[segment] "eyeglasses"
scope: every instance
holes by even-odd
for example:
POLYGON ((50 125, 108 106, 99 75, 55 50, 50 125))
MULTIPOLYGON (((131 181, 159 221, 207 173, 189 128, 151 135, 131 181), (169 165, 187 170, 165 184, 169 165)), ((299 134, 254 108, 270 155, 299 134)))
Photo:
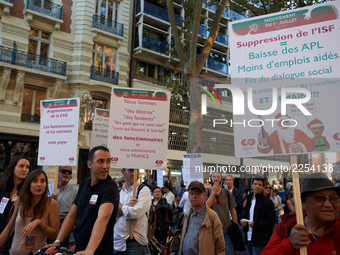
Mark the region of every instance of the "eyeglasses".
POLYGON ((328 198, 324 196, 309 196, 313 198, 314 198, 315 202, 321 203, 323 204, 326 200, 330 200, 328 201, 333 204, 338 204, 340 202, 340 198, 335 196, 329 197, 328 198))
POLYGON ((265 187, 265 189, 271 189, 271 187, 265 187))
POLYGON ((58 172, 62 172, 62 174, 64 174, 68 173, 70 176, 72 173, 72 171, 71 170, 67 170, 63 169, 58 172))

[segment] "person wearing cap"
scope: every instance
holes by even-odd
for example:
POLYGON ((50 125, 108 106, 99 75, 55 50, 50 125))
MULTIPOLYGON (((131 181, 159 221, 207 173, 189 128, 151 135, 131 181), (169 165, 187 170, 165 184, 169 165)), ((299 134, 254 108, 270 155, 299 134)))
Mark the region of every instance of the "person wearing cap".
POLYGON ((183 227, 181 237, 180 249, 179 254, 187 255, 188 254, 196 254, 203 255, 210 254, 225 255, 225 245, 222 224, 217 213, 205 205, 206 196, 204 185, 196 180, 190 183, 188 190, 190 203, 192 207, 184 214, 183 227))
POLYGON ((338 216, 340 199, 339 197, 340 189, 334 186, 327 176, 322 173, 317 173, 306 176, 303 180, 301 192, 301 197, 304 209, 305 209, 303 225, 296 223, 296 215, 281 215, 282 221, 277 227, 269 242, 261 254, 280 254, 291 255, 299 254, 300 247, 307 246, 307 254, 340 254, 340 217, 338 216))
POLYGON ((314 152, 330 151, 330 146, 326 138, 327 137, 322 136, 323 130, 324 132, 324 127, 323 123, 319 120, 318 119, 314 119, 307 125, 308 129, 310 129, 312 132, 314 136, 312 139, 312 141, 314 148, 314 152))
POLYGON ((267 138, 263 137, 259 134, 258 137, 258 151, 262 153, 267 154, 271 152, 271 150, 273 154, 283 154, 296 153, 313 152, 313 145, 311 139, 301 130, 290 127, 288 127, 292 124, 288 124, 290 117, 287 115, 282 115, 281 113, 274 116, 277 121, 278 129, 272 133, 267 138))

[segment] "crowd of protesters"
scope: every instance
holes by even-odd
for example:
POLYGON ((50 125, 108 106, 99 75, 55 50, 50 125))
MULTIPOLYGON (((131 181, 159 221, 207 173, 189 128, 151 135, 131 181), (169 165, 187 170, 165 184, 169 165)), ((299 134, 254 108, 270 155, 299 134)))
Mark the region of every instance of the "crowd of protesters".
POLYGON ((299 254, 300 247, 307 247, 308 254, 340 254, 339 190, 324 174, 318 173, 309 175, 302 180, 301 193, 303 212, 303 224, 297 224, 292 183, 287 183, 285 192, 274 182, 272 186, 260 176, 254 176, 251 183, 251 189, 244 197, 234 184, 234 177, 229 175, 223 177, 221 173, 212 173, 209 179, 210 183, 206 185, 198 181, 192 181, 187 188, 182 180, 178 194, 173 188, 170 181, 166 181, 162 187, 158 187, 155 181, 149 186, 146 180, 142 184, 134 183, 135 169, 122 169, 122 177, 115 182, 109 175, 111 156, 107 147, 97 146, 90 150, 87 165, 91 172, 91 176, 80 184, 79 191, 76 186, 69 183, 72 176, 72 166, 59 166, 57 193, 48 190, 48 177, 43 170, 31 170, 29 159, 22 155, 16 155, 5 170, 1 178, 0 189, 1 200, 0 209, 0 245, 2 254, 24 255, 29 254, 55 254, 61 246, 67 250, 69 236, 76 226, 75 236, 76 240, 75 253, 79 255, 134 254, 148 254, 147 248, 151 235, 163 245, 166 244, 169 222, 179 219, 178 223, 182 229, 180 246, 178 254, 190 255, 197 254, 234 254, 238 251, 247 250, 247 255, 270 254, 299 254), (132 197, 137 184, 136 197, 132 197), (150 233, 151 224, 156 227, 150 233), (154 222, 149 221, 154 217, 154 222))

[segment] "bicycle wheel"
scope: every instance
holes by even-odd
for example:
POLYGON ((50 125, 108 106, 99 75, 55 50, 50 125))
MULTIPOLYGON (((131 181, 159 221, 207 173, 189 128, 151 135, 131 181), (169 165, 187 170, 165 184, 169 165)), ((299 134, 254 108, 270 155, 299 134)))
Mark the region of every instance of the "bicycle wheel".
POLYGON ((170 246, 170 255, 175 255, 179 254, 180 248, 180 246, 181 234, 177 234, 171 241, 170 246))

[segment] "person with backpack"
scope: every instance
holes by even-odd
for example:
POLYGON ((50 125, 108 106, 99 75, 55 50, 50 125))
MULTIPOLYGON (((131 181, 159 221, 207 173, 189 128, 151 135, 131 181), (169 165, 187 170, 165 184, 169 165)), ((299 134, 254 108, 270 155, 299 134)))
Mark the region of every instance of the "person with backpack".
MULTIPOLYGON (((148 235, 148 214, 150 210, 151 202, 151 198, 150 189, 146 186, 140 183, 137 188, 137 197, 133 198, 134 169, 123 169, 121 172, 125 178, 125 182, 120 192, 120 199, 117 220, 114 229, 114 254, 121 255, 133 254, 136 255, 143 255, 147 253, 148 235), (135 222, 134 234, 132 240, 130 237, 131 221, 134 220, 135 222)), ((138 169, 136 174, 139 174, 138 169)))
POLYGON ((164 245, 166 241, 167 233, 169 226, 170 225, 166 222, 171 220, 172 216, 171 210, 165 198, 163 198, 162 194, 161 189, 160 187, 156 187, 153 192, 154 198, 152 202, 153 209, 156 215, 156 229, 154 235, 157 240, 162 244, 164 245))
MULTIPOLYGON (((225 255, 232 255, 236 254, 232 240, 228 232, 228 228, 232 225, 232 220, 236 225, 238 222, 236 209, 236 203, 233 195, 221 185, 222 178, 222 174, 219 172, 213 172, 210 177, 211 179, 212 188, 206 190, 207 196, 206 205, 216 212, 222 222, 224 239, 225 243, 225 255)), ((241 242, 244 240, 240 240, 241 242)))

